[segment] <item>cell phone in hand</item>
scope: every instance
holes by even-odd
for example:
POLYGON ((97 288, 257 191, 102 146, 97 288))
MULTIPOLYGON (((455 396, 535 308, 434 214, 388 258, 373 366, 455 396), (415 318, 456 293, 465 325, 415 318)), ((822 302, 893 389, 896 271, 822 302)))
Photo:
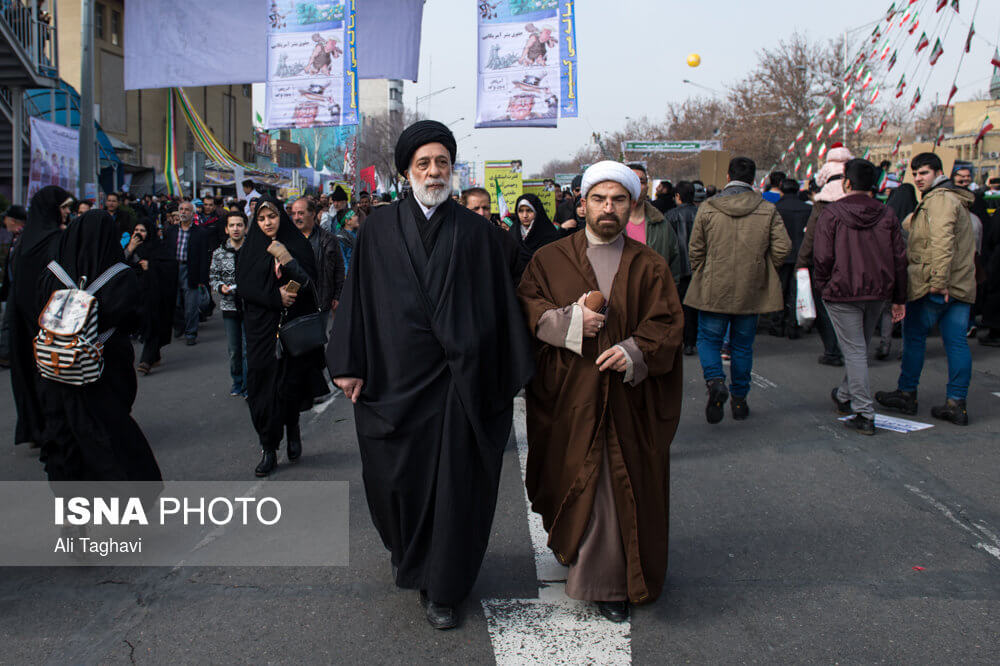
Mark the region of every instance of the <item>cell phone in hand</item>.
POLYGON ((297 294, 301 287, 301 284, 291 279, 285 286, 286 291, 293 294, 297 294))

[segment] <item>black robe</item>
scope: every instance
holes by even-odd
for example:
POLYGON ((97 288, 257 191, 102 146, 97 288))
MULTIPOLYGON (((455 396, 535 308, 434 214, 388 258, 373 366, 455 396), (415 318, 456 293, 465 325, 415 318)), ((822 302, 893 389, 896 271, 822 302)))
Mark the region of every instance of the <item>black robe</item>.
POLYGON ((38 283, 46 271, 46 266, 53 257, 61 234, 59 227, 61 220, 60 207, 71 195, 60 187, 50 185, 39 190, 32 198, 27 222, 20 238, 11 252, 10 260, 13 271, 10 295, 8 301, 10 328, 10 345, 11 381, 17 416, 14 443, 32 442, 41 443, 44 420, 39 395, 40 378, 36 369, 32 343, 38 331, 37 319, 41 309, 37 302, 38 283))
POLYGON ((299 357, 277 354, 277 333, 284 314, 286 321, 318 311, 310 283, 315 281, 317 273, 314 255, 308 241, 293 224, 281 204, 270 198, 261 198, 258 203, 270 202, 279 210, 281 220, 276 239, 284 244, 294 259, 283 267, 280 280, 275 274, 273 257, 266 252, 271 240, 261 230, 255 221, 250 222, 246 240, 237 256, 237 280, 239 297, 243 299, 247 351, 247 400, 253 424, 263 449, 276 450, 280 444, 285 426, 297 426, 300 412, 312 407, 314 398, 330 392, 322 375, 323 355, 321 349, 299 357), (285 312, 281 302, 279 287, 287 284, 291 279, 302 285, 294 304, 285 312))
MULTIPOLYGON (((45 425, 41 441, 41 457, 50 481, 160 481, 161 474, 152 451, 142 431, 130 415, 136 394, 133 350, 128 336, 136 324, 139 296, 138 279, 132 271, 123 271, 97 292, 99 332, 115 327, 115 331, 103 347, 104 368, 99 380, 81 387, 40 379, 40 396, 45 425)), ((124 261, 118 227, 106 211, 92 210, 71 223, 61 237, 54 257, 76 283, 85 275, 92 282, 115 263, 124 261)), ((53 291, 66 287, 48 271, 44 272, 37 294, 37 307, 40 312, 53 291)))
POLYGON ((157 237, 155 228, 149 225, 147 239, 137 247, 133 254, 135 269, 139 278, 141 323, 139 331, 144 341, 143 360, 149 362, 158 361, 160 357, 159 350, 171 342, 171 331, 177 295, 179 265, 173 252, 157 237), (149 269, 144 270, 137 264, 141 260, 147 260, 149 269))
POLYGON ((326 357, 331 377, 358 377, 365 382, 354 409, 367 499, 374 524, 398 569, 395 583, 401 587, 425 590, 432 601, 452 605, 465 598, 475 581, 487 546, 496 502, 503 452, 511 427, 513 397, 533 376, 532 345, 512 287, 513 277, 498 236, 487 220, 447 200, 428 221, 412 198, 376 209, 361 227, 326 357))

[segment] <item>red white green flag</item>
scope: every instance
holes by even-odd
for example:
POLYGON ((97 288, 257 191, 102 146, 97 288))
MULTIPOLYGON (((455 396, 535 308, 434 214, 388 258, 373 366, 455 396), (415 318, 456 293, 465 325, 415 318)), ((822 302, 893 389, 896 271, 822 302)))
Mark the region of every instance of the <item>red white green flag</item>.
POLYGON ((918 87, 915 94, 910 106, 910 111, 913 111, 919 103, 921 99, 921 92, 919 87, 918 87))
POLYGON ((936 12, 938 12, 942 9, 947 6, 948 2, 948 0, 937 0, 936 12))
POLYGON ((835 138, 837 133, 840 129, 840 122, 838 119, 830 129, 828 135, 831 139, 835 138))
POLYGON ((892 156, 896 156, 899 152, 902 142, 902 134, 898 135, 893 147, 891 154, 892 156))
POLYGON ((825 142, 820 146, 820 148, 817 154, 817 157, 822 160, 825 156, 827 152, 828 148, 825 142))
POLYGON ((991 64, 996 68, 1000 68, 1000 49, 996 49, 994 55, 991 60, 991 64))
POLYGON ((898 84, 897 84, 895 97, 898 99, 902 96, 906 87, 905 74, 901 76, 901 78, 898 84))
POLYGON ((930 42, 926 32, 923 32, 917 43, 915 52, 918 53, 925 48, 929 46, 930 42))
POLYGON ((878 132, 879 135, 883 134, 888 124, 888 119, 884 118, 883 118, 881 122, 879 127, 878 132))
POLYGON ((943 47, 940 38, 938 38, 930 54, 930 63, 933 67, 936 63, 943 53, 943 47))
POLYGON ((957 85, 953 84, 949 93, 945 106, 948 106, 955 95, 957 94, 958 90, 957 85))
POLYGON ((974 147, 978 145, 985 137, 986 134, 993 130, 994 126, 990 119, 988 115, 987 115, 976 138, 974 142, 974 147))
POLYGON ((897 51, 894 51, 888 62, 888 67, 887 71, 891 71, 891 70, 895 65, 897 61, 897 51))
POLYGON ((861 131, 862 124, 862 120, 863 120, 861 115, 859 115, 852 128, 852 133, 856 134, 861 131))
POLYGON ((814 148, 813 143, 811 140, 806 146, 804 150, 804 153, 806 157, 810 157, 812 154, 814 148))
POLYGON ((970 52, 972 40, 975 34, 974 22, 970 25, 970 29, 968 34, 966 43, 965 48, 965 52, 968 53, 970 52))
POLYGON ((835 118, 837 114, 837 111, 835 106, 831 108, 831 109, 828 113, 825 118, 825 122, 829 122, 835 118))

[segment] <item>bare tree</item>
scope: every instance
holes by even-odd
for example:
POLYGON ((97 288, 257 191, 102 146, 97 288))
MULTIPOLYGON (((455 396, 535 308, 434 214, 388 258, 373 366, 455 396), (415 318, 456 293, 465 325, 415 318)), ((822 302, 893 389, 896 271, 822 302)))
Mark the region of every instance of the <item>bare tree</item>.
POLYGON ((373 164, 383 183, 394 185, 398 192, 401 178, 395 167, 394 152, 396 143, 400 135, 405 128, 421 118, 414 112, 407 110, 403 113, 395 112, 387 112, 377 115, 365 117, 363 123, 359 128, 359 136, 357 156, 359 168, 364 168, 373 164))

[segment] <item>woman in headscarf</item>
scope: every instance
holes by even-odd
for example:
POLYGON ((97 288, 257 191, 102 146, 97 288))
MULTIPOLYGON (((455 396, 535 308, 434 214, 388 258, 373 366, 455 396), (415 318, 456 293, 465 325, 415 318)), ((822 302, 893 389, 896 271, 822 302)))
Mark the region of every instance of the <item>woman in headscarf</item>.
POLYGON ((585 214, 586 214, 585 203, 580 196, 576 196, 573 200, 573 208, 574 212, 573 216, 560 225, 561 235, 566 236, 582 230, 586 227, 586 223, 585 214))
POLYGON ((244 304, 244 317, 247 351, 247 399, 254 427, 258 434, 263 456, 254 473, 259 477, 267 476, 277 465, 277 449, 285 432, 289 462, 301 457, 302 447, 298 414, 312 407, 313 399, 330 391, 321 373, 324 362, 322 348, 298 357, 291 356, 277 348, 277 334, 283 318, 286 322, 317 311, 313 285, 317 272, 314 255, 308 241, 294 225, 281 204, 273 198, 265 197, 258 201, 246 238, 237 259, 237 285, 244 304), (287 286, 291 280, 301 285, 296 294, 287 286))
POLYGON ((561 238, 563 234, 551 223, 540 199, 535 194, 522 194, 517 200, 515 208, 516 220, 509 230, 519 239, 529 258, 540 248, 545 245, 561 238))
POLYGON ((38 283, 52 257, 61 234, 60 226, 73 201, 71 194, 56 186, 45 186, 31 198, 27 222, 21 236, 12 250, 9 261, 12 267, 12 290, 8 301, 11 343, 11 381, 17 414, 17 423, 15 429, 15 443, 30 442, 40 444, 44 421, 38 395, 39 377, 36 370, 32 342, 38 331, 37 321, 40 310, 37 300, 38 283))
POLYGON ((145 375, 149 375, 153 367, 161 361, 161 348, 170 343, 172 322, 177 292, 178 264, 175 255, 162 242, 152 224, 140 219, 133 228, 131 238, 125 249, 126 260, 135 268, 139 278, 141 319, 139 331, 143 341, 143 347, 137 369, 145 375))
MULTIPOLYGON (((40 378, 40 398, 45 421, 40 458, 51 481, 161 481, 161 474, 152 451, 142 431, 130 415, 136 394, 136 379, 133 367, 134 356, 129 334, 136 325, 139 296, 138 278, 132 271, 124 270, 116 275, 94 294, 98 302, 98 332, 114 331, 103 346, 103 370, 98 381, 78 387, 40 378)), ((124 261, 118 226, 105 210, 91 210, 70 224, 61 236, 53 258, 77 285, 85 275, 91 283, 113 266, 124 261)), ((44 270, 36 292, 36 308, 42 310, 53 292, 67 287, 50 271, 44 270)))
POLYGON ((911 183, 903 183, 893 190, 887 198, 886 205, 894 210, 898 220, 902 223, 916 208, 918 204, 915 188, 911 183))

